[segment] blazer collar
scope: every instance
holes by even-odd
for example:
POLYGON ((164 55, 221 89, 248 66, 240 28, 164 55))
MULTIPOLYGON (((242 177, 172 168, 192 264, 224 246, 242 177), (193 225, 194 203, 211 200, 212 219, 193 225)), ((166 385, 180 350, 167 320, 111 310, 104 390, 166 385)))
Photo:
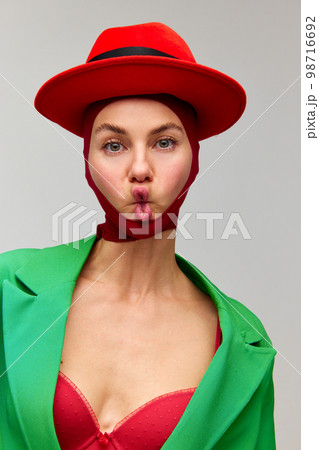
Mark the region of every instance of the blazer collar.
MULTIPOLYGON (((12 397, 14 416, 9 419, 16 422, 23 434, 27 448, 40 449, 49 447, 53 450, 60 450, 56 435, 52 413, 54 396, 62 352, 67 317, 76 281, 96 239, 96 233, 87 239, 38 250, 27 262, 16 271, 17 283, 5 280, 3 284, 3 313, 5 357, 7 370, 6 374, 12 397)), ((208 448, 212 448, 221 434, 234 420, 247 403, 257 388, 274 358, 276 351, 271 345, 255 346, 249 345, 260 341, 264 338, 253 325, 231 305, 228 299, 201 271, 176 253, 176 261, 183 272, 200 288, 209 294, 217 307, 223 341, 175 429, 162 448, 166 450, 180 448, 183 441, 183 449, 199 448, 198 432, 203 415, 211 422, 213 427, 208 448), (227 410, 223 405, 228 404, 231 397, 232 408, 227 410)))
POLYGON ((65 282, 76 281, 96 239, 96 234, 90 236, 68 244, 63 244, 51 247, 45 247, 37 252, 22 266, 16 271, 16 275, 36 296, 46 290, 65 282))

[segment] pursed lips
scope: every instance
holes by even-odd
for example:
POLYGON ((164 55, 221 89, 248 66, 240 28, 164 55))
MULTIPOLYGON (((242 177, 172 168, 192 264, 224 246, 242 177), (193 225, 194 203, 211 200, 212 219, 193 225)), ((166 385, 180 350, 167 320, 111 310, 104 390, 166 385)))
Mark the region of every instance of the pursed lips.
POLYGON ((135 203, 147 203, 149 194, 147 189, 145 187, 139 186, 137 186, 133 188, 132 194, 137 202, 135 203))

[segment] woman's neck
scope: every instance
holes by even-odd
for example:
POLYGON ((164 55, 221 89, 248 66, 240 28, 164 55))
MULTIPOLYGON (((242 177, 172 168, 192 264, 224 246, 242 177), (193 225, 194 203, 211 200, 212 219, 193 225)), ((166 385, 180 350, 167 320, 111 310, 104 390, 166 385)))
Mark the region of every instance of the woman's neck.
POLYGON ((186 289, 191 289, 192 284, 179 268, 175 258, 175 248, 176 230, 165 230, 160 238, 154 237, 126 242, 116 242, 99 239, 94 245, 86 262, 81 271, 81 277, 100 284, 107 283, 108 287, 114 287, 117 293, 131 303, 138 303, 151 298, 175 298, 180 294, 181 285, 186 289))

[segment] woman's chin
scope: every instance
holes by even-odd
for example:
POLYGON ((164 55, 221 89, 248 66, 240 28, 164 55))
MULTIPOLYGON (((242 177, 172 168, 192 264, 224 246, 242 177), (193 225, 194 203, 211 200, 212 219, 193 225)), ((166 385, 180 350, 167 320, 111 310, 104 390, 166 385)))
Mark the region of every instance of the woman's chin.
POLYGON ((121 216, 127 220, 131 220, 137 222, 148 222, 154 219, 154 217, 153 213, 149 214, 143 213, 137 213, 139 214, 133 213, 121 213, 121 216))
POLYGON ((153 213, 149 203, 147 202, 143 202, 141 203, 136 203, 135 206, 134 215, 136 220, 144 221, 148 221, 152 219, 153 213))
POLYGON ((162 212, 154 212, 151 207, 147 205, 146 207, 142 206, 137 206, 136 204, 135 209, 133 212, 120 212, 120 215, 124 218, 128 220, 132 220, 136 222, 146 222, 157 219, 162 215, 162 212))

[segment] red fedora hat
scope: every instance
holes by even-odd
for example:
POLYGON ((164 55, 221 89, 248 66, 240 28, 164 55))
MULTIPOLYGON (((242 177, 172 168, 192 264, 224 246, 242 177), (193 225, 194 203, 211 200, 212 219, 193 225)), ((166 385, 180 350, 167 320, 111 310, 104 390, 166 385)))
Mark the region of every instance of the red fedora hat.
POLYGON ((241 116, 246 106, 246 94, 241 85, 230 77, 214 69, 198 64, 185 41, 173 30, 165 24, 155 22, 111 28, 104 30, 97 39, 85 63, 65 71, 48 80, 38 91, 34 103, 35 107, 42 115, 78 136, 82 136, 82 122, 84 112, 88 105, 99 100, 120 96, 161 93, 168 93, 191 104, 197 112, 199 141, 228 130, 241 116))

